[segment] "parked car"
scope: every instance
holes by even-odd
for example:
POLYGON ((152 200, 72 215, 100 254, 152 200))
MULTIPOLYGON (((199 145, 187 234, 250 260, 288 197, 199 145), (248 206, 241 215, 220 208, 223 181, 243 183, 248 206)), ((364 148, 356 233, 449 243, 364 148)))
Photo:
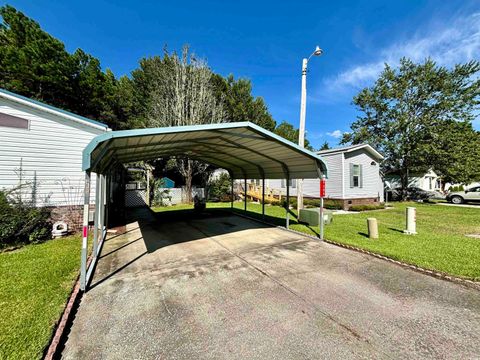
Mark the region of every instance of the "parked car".
POLYGON ((480 202, 480 186, 479 186, 468 189, 464 191, 458 191, 449 193, 446 197, 446 200, 454 204, 461 204, 465 202, 476 202, 476 201, 480 202))
MULTIPOLYGON (((407 200, 425 201, 437 196, 436 192, 431 191, 427 191, 422 189, 418 187, 409 187, 406 189, 406 193, 407 200)), ((398 188, 387 190, 387 199, 390 201, 400 201, 402 198, 402 188, 398 186, 398 188)))

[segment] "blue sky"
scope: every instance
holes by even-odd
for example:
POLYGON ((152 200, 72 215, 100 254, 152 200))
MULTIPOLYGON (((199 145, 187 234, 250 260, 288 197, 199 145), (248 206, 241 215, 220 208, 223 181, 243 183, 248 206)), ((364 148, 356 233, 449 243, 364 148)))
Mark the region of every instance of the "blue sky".
MULTIPOLYGON (((278 121, 286 120, 298 127, 299 115, 301 60, 312 52, 318 43, 324 50, 324 56, 311 59, 308 72, 307 136, 316 148, 326 140, 334 147, 342 133, 348 130, 357 113, 351 102, 353 97, 362 87, 371 85, 386 61, 394 66, 403 55, 419 61, 429 56, 447 67, 455 63, 480 58, 480 2, 476 1, 314 1, 237 1, 233 2, 195 1, 61 1, 19 0, 8 2, 40 23, 45 30, 63 41, 70 52, 79 48, 99 58, 104 68, 110 68, 118 76, 128 74, 136 68, 141 57, 161 54, 165 44, 172 50, 177 50, 187 42, 199 56, 206 58, 214 71, 226 75, 232 73, 237 77, 247 77, 253 81, 255 95, 264 97, 274 118, 278 121)), ((480 120, 476 119, 475 127, 480 130, 480 120)))

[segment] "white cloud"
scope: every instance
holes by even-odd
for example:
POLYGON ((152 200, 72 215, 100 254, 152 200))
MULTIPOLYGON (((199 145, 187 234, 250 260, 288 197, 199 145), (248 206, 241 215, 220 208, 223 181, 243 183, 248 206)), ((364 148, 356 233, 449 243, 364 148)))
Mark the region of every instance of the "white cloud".
POLYGON ((308 131, 307 129, 306 133, 306 137, 307 136, 309 140, 315 140, 322 139, 324 137, 324 133, 323 132, 313 131, 308 131))
POLYGON ((383 69, 385 63, 395 66, 401 57, 407 57, 418 63, 429 57, 442 66, 451 66, 457 63, 477 59, 480 53, 480 13, 475 13, 468 16, 459 17, 445 26, 437 26, 429 28, 427 32, 422 34, 418 33, 408 40, 398 41, 390 46, 379 51, 379 56, 371 62, 354 66, 327 80, 325 85, 329 91, 336 93, 344 91, 349 88, 358 88, 366 86, 372 83, 383 69))
POLYGON ((329 136, 333 137, 337 139, 339 139, 343 134, 341 130, 334 130, 336 131, 330 132, 325 133, 329 136))

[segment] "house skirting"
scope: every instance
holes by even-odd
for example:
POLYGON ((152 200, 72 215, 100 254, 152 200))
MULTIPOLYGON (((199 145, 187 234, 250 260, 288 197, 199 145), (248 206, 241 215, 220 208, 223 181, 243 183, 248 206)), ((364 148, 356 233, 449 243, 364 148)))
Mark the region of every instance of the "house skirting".
POLYGON ((342 205, 344 210, 349 210, 351 206, 360 205, 375 205, 380 203, 380 201, 378 197, 368 197, 364 198, 360 198, 342 199, 335 199, 331 198, 337 202, 341 202, 342 205))
MULTIPOLYGON (((69 231, 73 232, 77 232, 81 230, 82 223, 83 219, 83 206, 79 205, 69 205, 65 206, 59 206, 49 207, 51 211, 51 215, 50 218, 52 222, 61 221, 66 222, 69 228, 69 231)), ((93 211, 94 207, 91 205, 90 207, 93 211)))

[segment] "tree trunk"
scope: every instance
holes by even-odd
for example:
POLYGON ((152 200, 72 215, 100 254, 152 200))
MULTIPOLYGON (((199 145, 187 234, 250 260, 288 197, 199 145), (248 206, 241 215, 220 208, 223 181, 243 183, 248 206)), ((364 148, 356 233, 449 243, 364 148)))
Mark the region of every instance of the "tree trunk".
POLYGON ((408 168, 404 168, 401 172, 401 200, 403 201, 407 200, 408 193, 407 190, 409 182, 409 172, 408 168))
POLYGON ((192 203, 192 183, 193 175, 192 160, 188 159, 184 162, 185 166, 184 173, 185 180, 186 200, 187 203, 192 203))

